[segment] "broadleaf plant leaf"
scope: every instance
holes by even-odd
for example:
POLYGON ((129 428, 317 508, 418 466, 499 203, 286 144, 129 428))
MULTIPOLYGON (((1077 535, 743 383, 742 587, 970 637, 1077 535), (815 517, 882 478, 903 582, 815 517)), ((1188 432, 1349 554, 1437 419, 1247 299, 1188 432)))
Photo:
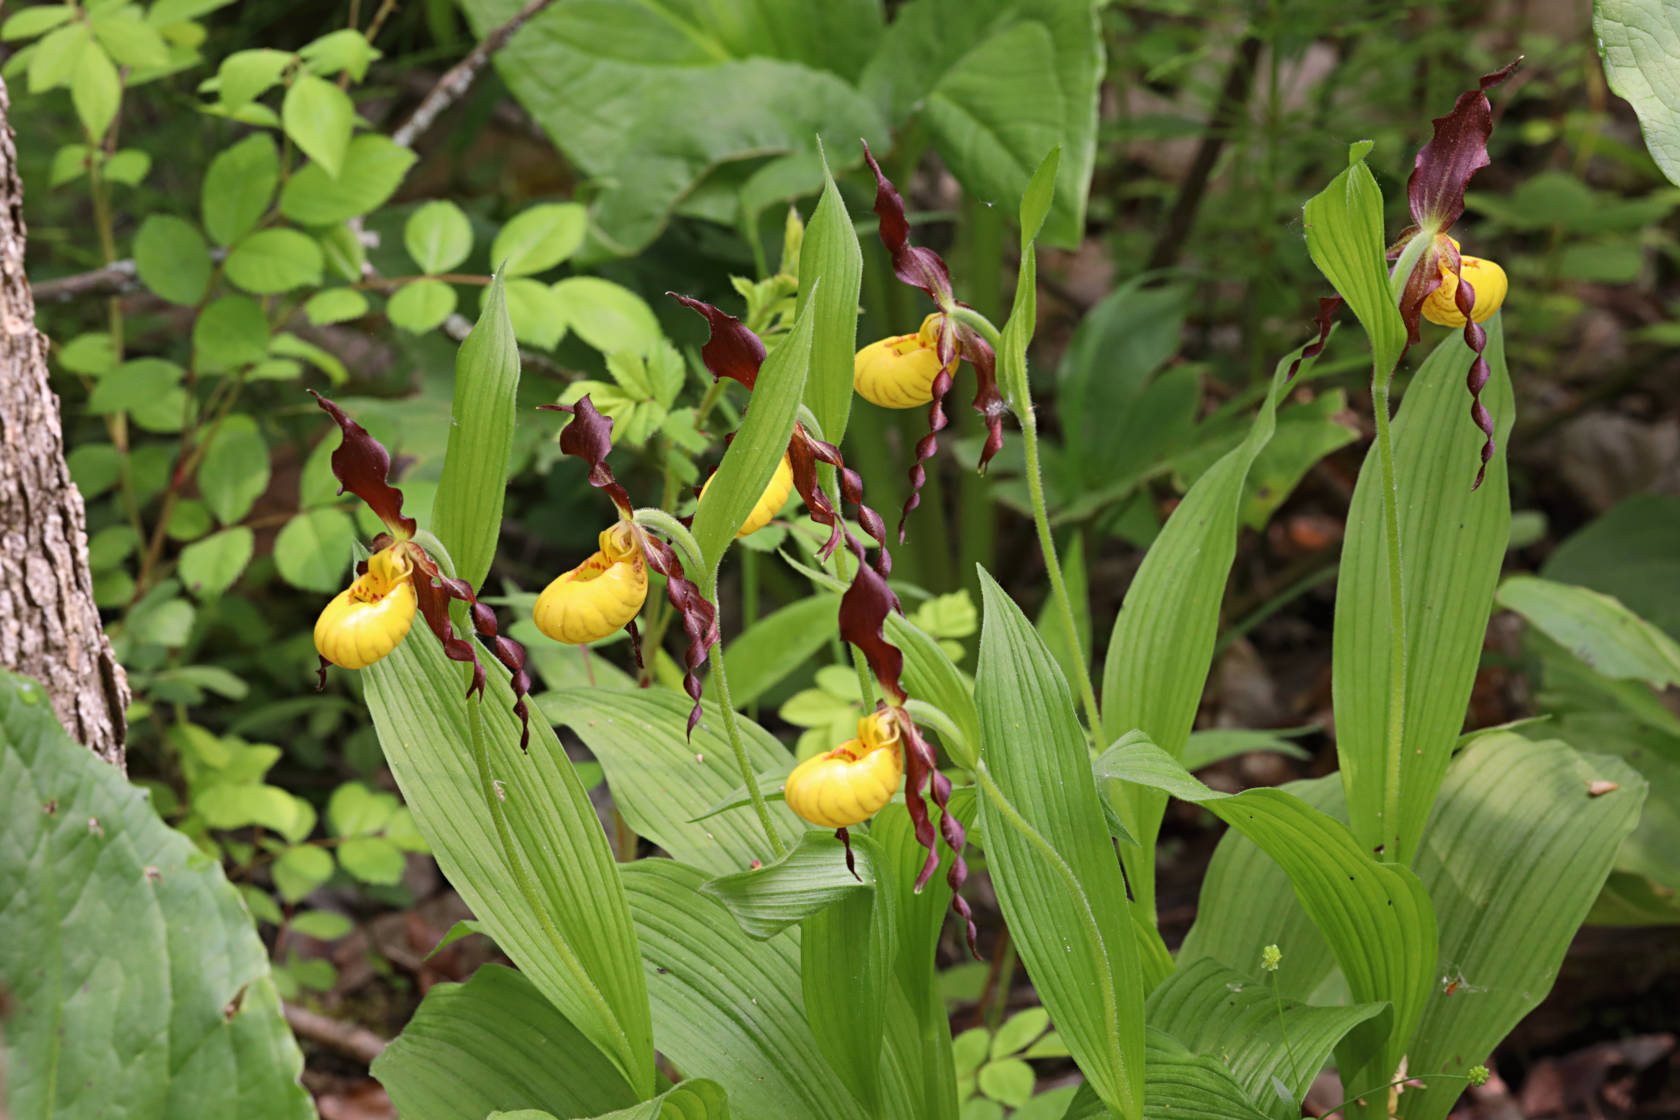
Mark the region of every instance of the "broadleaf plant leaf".
POLYGON ((1640 119, 1647 148, 1669 181, 1680 184, 1680 83, 1676 79, 1676 66, 1680 59, 1680 16, 1664 0, 1595 0, 1594 32, 1610 89, 1632 105, 1640 119))
POLYGON ((0 982, 13 1006, 5 1025, 6 1098, 0 1104, 16 1117, 71 1117, 120 1114, 142 1120, 198 1115, 242 1116, 257 1120, 304 1120, 315 1115, 309 1095, 298 1082, 303 1060, 282 1015, 267 956, 244 904, 216 863, 159 820, 148 799, 119 772, 62 732, 45 690, 24 678, 0 672, 0 851, 0 899, 0 982))
POLYGON ((1086 742, 1067 683, 1030 623, 996 582, 982 570, 983 626, 976 690, 983 744, 979 766, 981 821, 992 880, 1015 943, 1043 1002, 1080 1067, 1107 1105, 1131 1120, 1141 1115, 1143 1093, 1142 976, 1131 925, 1125 884, 1114 854, 1089 764, 1086 742))

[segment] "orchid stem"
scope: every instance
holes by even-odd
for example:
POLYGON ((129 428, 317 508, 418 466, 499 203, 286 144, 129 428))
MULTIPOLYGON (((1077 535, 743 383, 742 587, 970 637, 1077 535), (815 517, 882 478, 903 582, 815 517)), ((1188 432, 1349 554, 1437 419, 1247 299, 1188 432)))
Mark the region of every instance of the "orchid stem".
MULTIPOLYGON (((1102 723, 1085 653, 1080 646, 1075 618, 1050 526, 1043 489, 1035 411, 1029 390, 1017 404, 1022 431, 1029 496, 1037 534, 1073 663, 1080 670, 1078 683, 1086 711, 1091 741, 1097 746, 1102 732, 1102 723)), ((1000 332, 988 319, 971 309, 958 307, 950 314, 983 335, 996 352, 1003 349, 1000 332)))
POLYGON ((748 758, 728 686, 723 645, 720 639, 711 656, 713 666, 712 677, 721 714, 736 761, 756 813, 767 837, 774 858, 781 859, 786 855, 786 849, 775 827, 766 802, 748 758))

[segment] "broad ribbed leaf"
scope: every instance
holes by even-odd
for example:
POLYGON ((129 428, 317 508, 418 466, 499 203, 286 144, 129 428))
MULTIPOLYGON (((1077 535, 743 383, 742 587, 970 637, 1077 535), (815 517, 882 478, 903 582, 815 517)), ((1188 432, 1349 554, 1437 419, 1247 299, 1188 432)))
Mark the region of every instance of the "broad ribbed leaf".
POLYGON ((970 195, 998 205, 1014 206, 1046 150, 1059 144, 1063 152, 1051 206, 1044 220, 1043 240, 1063 247, 1075 244, 1081 235, 1095 154, 1099 91, 1105 63, 1095 4, 1087 0, 915 0, 900 7, 859 82, 883 107, 896 127, 915 114, 931 132, 937 150, 970 195))
POLYGON ((857 876, 847 871, 844 847, 833 834, 814 829, 803 834, 784 858, 763 866, 710 879, 699 886, 702 893, 724 905, 750 938, 766 940, 836 903, 857 894, 873 894, 875 887, 874 852, 865 837, 853 842, 857 876))
MULTIPOLYGON (((727 812, 696 821, 736 791, 743 781, 714 703, 705 700, 702 719, 689 740, 684 736, 691 703, 680 694, 662 689, 606 693, 593 689, 573 689, 546 694, 543 706, 577 733, 603 766, 616 805, 630 828, 684 863, 719 875, 745 870, 753 860, 769 858, 766 837, 749 802, 727 812)), ((756 773, 786 774, 793 762, 785 746, 744 716, 738 722, 750 762, 756 773)), ((771 803, 769 809, 783 840, 791 846, 807 828, 783 803, 771 803)))
POLYGON ((847 426, 852 400, 859 295, 862 272, 862 249, 842 198, 824 159, 824 190, 800 246, 798 307, 801 313, 808 302, 816 304, 811 337, 810 368, 802 396, 828 442, 839 447, 847 426))
POLYGON ((1594 32, 1610 89, 1630 103, 1640 118, 1646 144, 1665 176, 1680 185, 1680 81, 1675 77, 1680 60, 1680 15, 1664 0, 1595 0, 1594 32))
POLYGON ((1472 492, 1467 480, 1475 477, 1482 437, 1470 416, 1464 378, 1473 354, 1456 333, 1442 340, 1408 386, 1393 427, 1406 624, 1407 663, 1403 742, 1400 746, 1399 820, 1386 830, 1381 819, 1389 766, 1387 735, 1391 632, 1380 473, 1375 452, 1367 456, 1348 516, 1337 591, 1333 652, 1333 686, 1337 741, 1353 830, 1366 852, 1386 843, 1398 846, 1386 855, 1403 863, 1411 860, 1463 723, 1509 533, 1510 512, 1505 449, 1515 414, 1499 315, 1487 322, 1486 359, 1493 373, 1482 399, 1495 417, 1498 445, 1482 486, 1472 492))
POLYGON ((845 849, 835 836, 815 830, 805 833, 787 856, 773 864, 707 881, 700 890, 724 904, 751 938, 767 939, 796 923, 802 923, 801 946, 802 990, 811 1029, 832 1066, 872 1115, 879 1110, 879 1070, 888 992, 893 982, 897 951, 896 888, 880 880, 884 869, 873 841, 862 835, 850 839, 857 876, 848 871, 845 849))
POLYGON ((1437 948, 1435 919, 1428 895, 1417 876, 1403 867, 1375 862, 1344 825, 1283 790, 1262 787, 1231 796, 1210 790, 1158 747, 1134 732, 1109 749, 1094 765, 1100 777, 1150 785, 1207 808, 1254 841, 1286 871, 1299 902, 1319 928, 1341 968, 1356 1002, 1391 1002, 1394 1012, 1355 1028, 1339 1051, 1344 1074, 1354 1080, 1374 1074, 1384 1083, 1398 1065, 1433 982, 1437 948))
POLYGON ((1680 645, 1654 625, 1640 618, 1615 598, 1590 589, 1528 576, 1511 576, 1500 585, 1496 598, 1499 605, 1517 613, 1604 676, 1614 679, 1641 679, 1659 689, 1680 681, 1680 645))
POLYGON ((472 730, 461 666, 449 661, 431 634, 418 627, 392 654, 365 670, 366 698, 388 762, 419 829, 444 872, 486 930, 544 996, 622 1071, 631 1085, 651 1087, 653 1080, 651 1024, 636 940, 618 871, 593 806, 567 757, 546 722, 531 720, 529 753, 520 751, 520 721, 514 716, 507 672, 491 659, 483 658, 489 686, 482 707, 484 742, 518 858, 533 882, 543 913, 535 913, 516 883, 469 752, 472 730))
POLYGON ((1122 874, 1116 862, 1091 770, 1086 742, 1065 680, 1029 621, 983 569, 984 620, 976 688, 983 742, 979 771, 982 824, 992 880, 1015 944, 1041 998, 1073 1056, 1107 1105, 1133 1120, 1141 1113, 1143 1092, 1142 979, 1122 874))
MULTIPOLYGON (((1284 959, 1275 977, 1285 998, 1307 1000, 1335 970, 1335 961, 1325 941, 1290 889, 1288 875, 1257 844, 1233 828, 1221 838, 1202 882, 1194 922, 1177 956, 1180 969, 1206 957, 1238 971, 1254 967, 1266 945, 1278 944, 1284 959)), ((1345 824, 1345 800, 1339 778, 1333 774, 1317 779, 1293 782, 1279 788, 1295 796, 1313 808, 1345 824)))
MULTIPOLYGON (((1441 924, 1440 969, 1446 983, 1434 985, 1408 1053, 1410 1074, 1464 1074, 1470 1066, 1484 1062, 1495 1045, 1548 994, 1571 940, 1608 877, 1616 850, 1638 821, 1646 783, 1619 758, 1580 754, 1560 741, 1532 742, 1510 732, 1483 737, 1453 761, 1417 860, 1418 873, 1427 885, 1441 924), (1616 783, 1616 788, 1594 795, 1594 783, 1616 783)), ((1402 1120, 1439 1120, 1448 1114, 1455 1093, 1432 1091, 1401 1094, 1402 1120)))
MULTIPOLYGON (((1265 1120, 1267 1114, 1259 1109, 1218 1059, 1193 1054, 1184 1044, 1152 1025, 1147 1032, 1146 1046, 1148 1073, 1142 1115, 1145 1120, 1265 1120)), ((1064 1115, 1064 1120, 1102 1120, 1112 1117, 1088 1081, 1082 1085, 1064 1115)))
MULTIPOLYGON (((1139 728, 1172 757, 1181 757, 1205 686, 1217 636, 1220 606, 1235 551, 1247 472, 1276 429, 1276 409, 1291 375, 1312 345, 1308 345, 1279 361, 1268 393, 1244 441, 1207 470, 1189 490, 1149 550, 1131 584, 1111 635, 1102 681, 1104 733, 1109 742, 1139 728)), ((1137 844, 1120 841, 1133 893, 1150 913, 1154 907, 1154 846, 1167 799, 1158 791, 1135 787, 1104 791, 1137 844)))
POLYGON ((717 566, 739 527, 762 496, 787 449, 806 381, 811 352, 813 328, 820 306, 813 291, 788 334, 782 338, 759 371, 747 412, 708 487, 706 500, 699 502, 691 529, 702 554, 704 573, 690 573, 706 590, 715 585, 717 566))
MULTIPOLYGON (((727 1095, 722 1086, 708 1080, 687 1080, 652 1099, 625 1108, 594 1116, 589 1120, 728 1120, 730 1114, 727 1095)), ((541 1109, 522 1109, 517 1111, 493 1112, 485 1120, 563 1120, 556 1115, 541 1109)))
POLYGON ((1641 617, 1663 628, 1670 636, 1680 639, 1680 497, 1646 492, 1629 497, 1563 541, 1547 559, 1541 572, 1546 578, 1587 587, 1615 597, 1641 617))
POLYGON ((744 708, 796 670, 810 657, 826 645, 835 633, 839 599, 835 595, 817 594, 797 601, 762 618, 747 628, 726 647, 732 697, 737 705, 744 708))
POLYGON ((477 324, 458 349, 447 451, 433 507, 432 528, 454 560, 457 576, 476 589, 484 582, 497 547, 512 446, 520 368, 519 354, 507 312, 502 277, 494 278, 477 324))
POLYGON ((216 863, 159 820, 147 797, 112 767, 62 732, 45 690, 30 680, 0 672, 0 936, 0 985, 9 999, 4 1058, 7 1074, 0 1110, 20 1119, 119 1116, 141 1120, 213 1115, 268 1120, 302 1120, 316 1113, 298 1080, 303 1060, 282 1016, 267 959, 248 912, 216 863))
POLYGON ((1394 369, 1406 345, 1406 329, 1397 302, 1391 293, 1385 258, 1382 194, 1362 156, 1371 146, 1368 142, 1353 147, 1349 166, 1320 193, 1304 204, 1304 220, 1308 250, 1315 264, 1358 317, 1371 342, 1375 375, 1386 378, 1394 369))
POLYGON ((429 990, 410 1022, 370 1067, 405 1120, 480 1120, 493 1110, 549 1109, 566 1116, 591 1115, 634 1103, 637 1096, 611 1061, 571 1025, 522 974, 498 965, 484 965, 464 984, 439 984, 429 990))
POLYGON ((622 872, 643 954, 658 1049, 685 1073, 716 1080, 728 1091, 733 1114, 743 1117, 778 1117, 817 1120, 856 1120, 864 1112, 827 1063, 807 1021, 801 992, 798 937, 790 929, 764 942, 749 939, 726 908, 699 892, 705 873, 669 860, 642 860, 622 872))
MULTIPOLYGON (((864 0, 818 4, 698 5, 677 0, 596 0, 550 5, 495 55, 497 68, 516 97, 581 172, 604 187, 591 215, 591 232, 608 251, 630 255, 654 240, 676 208, 737 228, 752 179, 742 180, 759 163, 768 177, 795 171, 794 188, 776 191, 775 200, 822 188, 815 140, 820 132, 832 151, 854 150, 859 135, 881 148, 890 144, 889 130, 873 100, 852 83, 882 31, 881 6, 864 0)), ((462 11, 481 38, 517 15, 525 0, 467 0, 462 11)))
POLYGON ((1149 1024, 1181 1040, 1191 1052, 1220 1059, 1250 1098, 1277 1120, 1298 1120, 1300 1100, 1335 1048, 1352 1028, 1382 1013, 1386 1005, 1374 1003, 1320 1007, 1284 1000, 1280 1014, 1278 997, 1270 982, 1252 970, 1236 971, 1205 957, 1178 970, 1150 995, 1145 1008, 1149 1024), (1274 1079, 1280 1079, 1293 1095, 1293 1103, 1283 1101, 1273 1089, 1274 1079))
MULTIPOLYGON (((911 1068, 919 1071, 914 1099, 906 1102, 909 1114, 917 1120, 956 1120, 958 1108, 949 1019, 943 997, 936 983, 936 951, 952 893, 945 875, 953 858, 947 848, 939 848, 941 864, 920 894, 913 886, 927 853, 915 839, 912 821, 902 802, 889 805, 871 821, 870 834, 890 870, 884 877, 898 893, 894 909, 898 925, 897 987, 905 999, 906 1013, 889 1017, 889 1030, 907 1032, 911 1037, 902 1043, 889 1036, 889 1046, 907 1055, 911 1068)), ((970 790, 955 790, 947 807, 967 829, 972 825, 978 807, 970 790)))

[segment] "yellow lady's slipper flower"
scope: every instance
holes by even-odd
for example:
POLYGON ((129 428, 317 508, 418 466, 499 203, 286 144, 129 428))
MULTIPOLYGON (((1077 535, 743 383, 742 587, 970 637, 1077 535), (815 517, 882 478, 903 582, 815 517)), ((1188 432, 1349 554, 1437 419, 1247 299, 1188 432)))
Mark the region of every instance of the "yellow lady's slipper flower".
MULTIPOLYGON (((781 509, 786 502, 794 486, 794 474, 789 458, 784 454, 764 492, 736 533, 736 539, 745 537, 767 525, 781 509)), ((702 501, 713 480, 709 478, 702 488, 700 496, 702 501)))
MULTIPOLYGON (((1478 324, 1484 322, 1500 309, 1508 291, 1508 279, 1502 267, 1492 261, 1461 254, 1461 273, 1474 291, 1474 302, 1471 317, 1478 324)), ((1459 279, 1452 273, 1443 257, 1440 265, 1441 285, 1422 302, 1422 316, 1431 322, 1448 327, 1462 327, 1467 321, 1454 302, 1459 279)))
POLYGON ((598 535, 599 550, 583 563, 553 580, 538 598, 533 614, 535 623, 544 635, 567 644, 582 644, 601 640, 622 628, 639 613, 649 589, 646 563, 642 548, 629 525, 621 522, 598 535))
MULTIPOLYGON (((854 386, 857 392, 870 402, 886 408, 905 409, 928 404, 933 398, 933 385, 942 368, 938 358, 939 321, 944 317, 939 313, 928 315, 917 333, 884 339, 866 346, 856 354, 854 365, 854 386)), ((947 374, 954 374, 958 359, 954 355, 951 362, 943 368, 947 374)))
POLYGON ((904 767, 899 728, 889 714, 877 712, 858 721, 858 737, 822 755, 810 759, 794 769, 784 784, 786 803, 799 817, 824 828, 845 828, 868 819, 888 803, 900 783, 904 767))
POLYGON ((366 573, 357 577, 350 587, 338 594, 320 614, 313 633, 319 655, 342 668, 361 669, 378 661, 391 652, 407 635, 417 611, 417 598, 413 583, 413 567, 402 543, 382 550, 370 556, 366 573))

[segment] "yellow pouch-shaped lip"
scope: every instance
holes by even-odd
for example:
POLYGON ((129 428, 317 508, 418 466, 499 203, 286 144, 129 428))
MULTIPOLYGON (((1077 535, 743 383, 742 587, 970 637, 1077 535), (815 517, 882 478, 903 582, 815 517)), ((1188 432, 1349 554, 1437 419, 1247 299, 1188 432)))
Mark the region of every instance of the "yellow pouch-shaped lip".
POLYGON ((387 548, 369 558, 369 568, 325 607, 314 628, 314 641, 319 654, 333 664, 349 669, 361 669, 385 657, 402 641, 411 627, 417 608, 410 561, 397 550, 387 548))
POLYGON ((876 716, 860 721, 861 738, 850 740, 833 750, 802 763, 791 772, 784 786, 786 803, 799 817, 824 828, 841 828, 860 823, 877 813, 890 801, 903 776, 903 756, 895 727, 888 730, 890 719, 876 716))
MULTIPOLYGON (((932 386, 941 369, 937 351, 937 333, 928 331, 929 322, 925 322, 919 333, 882 339, 865 347, 857 353, 854 362, 854 389, 865 399, 881 407, 900 409, 916 407, 930 403, 933 397, 932 386)), ((946 371, 954 373, 957 362, 954 357, 946 371)))
POLYGON ((646 598, 648 582, 645 560, 640 550, 626 535, 622 541, 613 535, 618 531, 610 528, 601 535, 602 548, 583 563, 553 580, 540 595, 533 611, 534 622, 546 637, 569 644, 582 644, 602 640, 625 626, 638 614, 646 598))
MULTIPOLYGON (((1508 279, 1502 267, 1493 261, 1461 254, 1460 265, 1462 275, 1474 291, 1474 302, 1471 317, 1476 323, 1483 323, 1500 309, 1508 291, 1508 279)), ((1459 281, 1442 263, 1440 286, 1425 299, 1421 309, 1423 317, 1433 323, 1450 327, 1462 327, 1467 321, 1454 302, 1459 281)))
MULTIPOLYGON (((793 471, 788 457, 784 454, 764 492, 736 533, 736 539, 745 537, 767 525, 783 507, 792 491, 794 483, 793 471)), ((713 480, 709 478, 700 491, 702 501, 713 480)))

